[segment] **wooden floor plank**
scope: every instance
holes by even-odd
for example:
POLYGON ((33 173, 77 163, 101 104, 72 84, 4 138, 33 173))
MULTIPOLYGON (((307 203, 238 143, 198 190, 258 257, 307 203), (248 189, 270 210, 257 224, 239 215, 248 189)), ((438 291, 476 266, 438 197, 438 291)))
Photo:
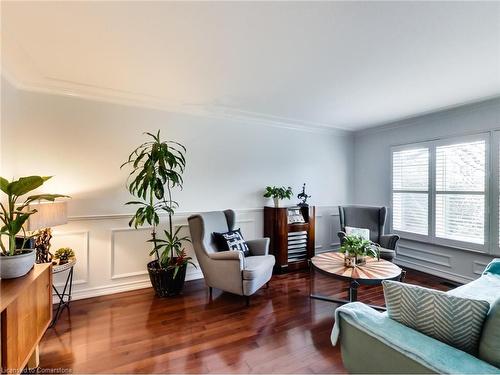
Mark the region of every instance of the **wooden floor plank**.
MULTIPOLYGON (((42 368, 69 370, 77 373, 345 373, 339 350, 330 344, 330 335, 334 320, 335 304, 309 299, 309 273, 305 270, 273 277, 269 289, 262 289, 252 299, 250 307, 246 307, 244 298, 214 290, 214 299, 210 302, 203 280, 188 282, 182 296, 164 299, 156 297, 150 288, 72 302, 71 312, 65 311, 54 328, 47 331, 41 343, 40 359, 42 368)), ((342 298, 346 297, 346 284, 322 275, 315 275, 315 293, 342 298)), ((405 281, 442 290, 450 289, 443 279, 410 270, 405 281)), ((372 304, 383 304, 382 287, 361 287, 358 291, 359 300, 372 304)))

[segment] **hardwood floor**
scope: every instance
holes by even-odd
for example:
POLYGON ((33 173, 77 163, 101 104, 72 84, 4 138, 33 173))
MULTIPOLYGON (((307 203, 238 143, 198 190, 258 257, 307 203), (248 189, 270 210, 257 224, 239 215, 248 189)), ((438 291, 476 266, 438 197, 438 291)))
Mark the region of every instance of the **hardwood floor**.
MULTIPOLYGON (((321 373, 344 373, 339 350, 331 345, 330 340, 335 304, 309 299, 309 274, 306 270, 272 277, 269 289, 262 289, 252 298, 251 306, 247 308, 242 297, 214 290, 214 299, 210 302, 203 280, 187 282, 183 296, 166 299, 155 297, 151 288, 72 302, 71 312, 65 311, 55 327, 47 331, 41 343, 40 366, 62 372, 87 373, 321 373)), ((346 296, 346 284, 317 274, 314 282, 316 292, 341 298, 346 296)), ((405 281, 442 290, 451 289, 441 278, 409 270, 405 281)), ((360 287, 358 294, 359 300, 372 304, 383 304, 382 287, 360 287)))

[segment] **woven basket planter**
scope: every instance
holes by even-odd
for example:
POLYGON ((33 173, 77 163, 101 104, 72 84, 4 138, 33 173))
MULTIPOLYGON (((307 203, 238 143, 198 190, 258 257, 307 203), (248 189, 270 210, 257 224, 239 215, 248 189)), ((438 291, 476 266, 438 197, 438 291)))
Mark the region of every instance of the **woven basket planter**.
POLYGON ((151 283, 157 296, 164 297, 175 296, 181 294, 184 286, 187 267, 187 265, 182 266, 177 273, 175 280, 173 276, 175 269, 171 268, 165 269, 160 267, 158 261, 156 260, 147 264, 148 271, 151 283))

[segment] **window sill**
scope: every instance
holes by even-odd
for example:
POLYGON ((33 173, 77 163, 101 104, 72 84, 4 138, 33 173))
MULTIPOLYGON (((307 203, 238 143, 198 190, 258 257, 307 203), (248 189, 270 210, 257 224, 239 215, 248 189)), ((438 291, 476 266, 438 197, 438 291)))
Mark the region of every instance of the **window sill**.
POLYGON ((414 236, 395 232, 400 236, 401 240, 417 242, 432 245, 461 251, 481 254, 486 255, 495 255, 495 252, 487 248, 486 245, 484 249, 474 248, 468 247, 464 245, 459 245, 445 242, 437 241, 433 239, 427 237, 422 238, 418 236, 414 236))

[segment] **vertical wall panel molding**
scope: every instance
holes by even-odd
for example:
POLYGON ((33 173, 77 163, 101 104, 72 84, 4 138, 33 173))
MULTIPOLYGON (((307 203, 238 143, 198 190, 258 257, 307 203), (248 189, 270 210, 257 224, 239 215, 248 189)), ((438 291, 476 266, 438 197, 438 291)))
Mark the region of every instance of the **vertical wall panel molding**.
MULTIPOLYGON (((148 274, 145 263, 142 266, 143 270, 133 272, 123 273, 116 273, 116 267, 115 263, 116 257, 116 233, 125 232, 132 232, 151 231, 152 227, 132 228, 126 227, 128 228, 117 228, 111 229, 111 260, 110 267, 111 279, 113 280, 132 277, 137 276, 147 275, 148 274)), ((147 243, 145 243, 144 251, 147 252, 147 243)), ((136 251, 141 251, 140 249, 136 249, 136 251)))
MULTIPOLYGON (((77 265, 75 265, 75 269, 73 278, 73 285, 79 285, 88 283, 90 268, 90 256, 89 235, 89 231, 85 230, 79 231, 54 231, 53 235, 55 239, 52 241, 52 245, 57 242, 59 242, 59 239, 69 236, 80 235, 82 236, 83 244, 83 249, 81 249, 85 255, 85 261, 82 261, 77 249, 73 248, 77 259, 77 265), (78 269, 81 264, 85 265, 84 266, 84 273, 82 274, 78 269)), ((63 272, 55 275, 55 280, 62 278, 66 281, 67 271, 63 272)), ((64 282, 56 282, 54 285, 59 288, 60 287, 64 287, 64 282)), ((54 254, 57 249, 53 246, 51 252, 54 254)))

